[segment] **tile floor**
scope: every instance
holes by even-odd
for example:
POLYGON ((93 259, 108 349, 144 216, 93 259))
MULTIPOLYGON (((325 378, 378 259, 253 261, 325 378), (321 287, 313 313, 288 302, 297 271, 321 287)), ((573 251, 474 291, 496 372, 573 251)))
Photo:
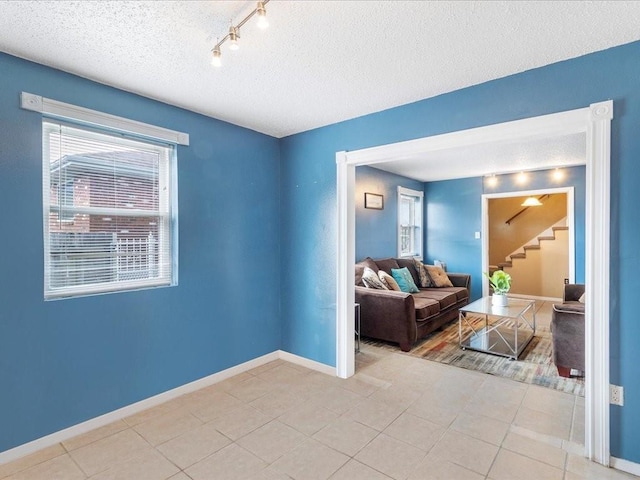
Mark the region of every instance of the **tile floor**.
POLYGON ((107 480, 307 479, 356 480, 420 479, 465 480, 625 479, 638 478, 594 464, 582 458, 584 398, 435 363, 365 345, 357 357, 357 375, 344 381, 283 361, 276 361, 54 446, 0 467, 0 478, 15 480, 67 480, 84 479, 107 480))

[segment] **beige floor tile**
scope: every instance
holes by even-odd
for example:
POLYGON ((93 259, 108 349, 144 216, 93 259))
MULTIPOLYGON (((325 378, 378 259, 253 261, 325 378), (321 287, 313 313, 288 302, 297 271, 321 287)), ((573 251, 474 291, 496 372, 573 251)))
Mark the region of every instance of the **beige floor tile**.
POLYGON ((496 408, 502 408, 503 406, 520 405, 522 402, 528 390, 528 385, 523 383, 515 382, 507 379, 503 379, 498 377, 489 376, 486 380, 474 394, 471 401, 489 401, 493 403, 496 408))
POLYGON ((128 429, 92 443, 69 453, 73 459, 82 469, 87 475, 91 476, 106 470, 116 465, 127 461, 139 455, 141 451, 153 448, 137 433, 133 429, 128 429))
POLYGON ((291 477, 276 470, 271 467, 266 467, 268 468, 262 470, 255 474, 247 478, 246 480, 291 480, 291 477))
POLYGON ((363 401, 365 397, 339 387, 332 387, 324 390, 315 397, 316 402, 326 408, 340 415, 345 413, 356 405, 363 401))
POLYGON ((327 479, 348 461, 348 457, 328 447, 313 439, 309 439, 297 448, 283 456, 271 465, 274 469, 297 480, 323 480, 327 479))
POLYGON ((269 370, 281 365, 288 365, 288 363, 280 359, 275 360, 254 368, 248 371, 249 374, 256 376, 269 370))
POLYGON ((459 410, 446 406, 440 406, 433 402, 431 395, 423 395, 410 406, 406 411, 406 412, 447 428, 453 423, 459 413, 459 410))
POLYGON ((137 425, 133 428, 146 440, 152 445, 158 445, 178 436, 192 429, 199 427, 203 422, 187 411, 183 409, 178 409, 169 412, 161 416, 137 425))
POLYGON ((250 376, 251 377, 232 386, 228 391, 233 396, 248 403, 275 390, 275 388, 266 381, 258 377, 250 376))
POLYGON ((541 387, 536 385, 530 385, 524 397, 522 404, 524 407, 558 417, 572 417, 575 401, 575 396, 570 394, 558 391, 553 389, 541 387))
POLYGON ((484 476, 460 466, 450 462, 432 458, 427 456, 414 470, 408 478, 408 480, 484 480, 484 476))
POLYGON ((313 436, 315 439, 332 448, 349 456, 353 456, 357 453, 376 437, 380 432, 367 426, 349 419, 339 418, 336 421, 322 429, 313 436))
POLYGON ((191 480, 184 472, 180 472, 175 475, 169 478, 168 480, 191 480))
POLYGON ((637 479, 638 477, 610 468, 605 467, 596 463, 592 462, 581 456, 568 454, 566 469, 568 474, 570 473, 576 475, 579 479, 594 480, 624 480, 637 479))
POLYGON ((463 411, 472 414, 476 414, 506 422, 512 422, 516 415, 520 407, 520 403, 500 403, 487 398, 479 398, 473 397, 466 405, 463 411))
POLYGON ((286 362, 259 374, 258 377, 272 385, 280 387, 287 387, 297 382, 301 378, 309 373, 308 370, 301 370, 291 367, 290 364, 286 362))
POLYGON ((386 403, 376 400, 370 398, 366 398, 346 413, 345 412, 344 417, 354 420, 377 430, 382 431, 392 423, 405 409, 400 406, 392 406, 386 403))
POLYGON ((306 438, 303 434, 288 426, 274 420, 241 438, 236 442, 241 446, 255 455, 269 463, 272 463, 285 454, 299 446, 306 438))
POLYGON ((279 417, 278 420, 292 427, 306 435, 311 436, 334 421, 338 418, 338 414, 319 405, 318 401, 314 401, 305 403, 290 410, 279 417))
POLYGON ((564 469, 566 458, 566 452, 560 448, 513 433, 508 433, 502 445, 502 448, 531 458, 542 462, 557 468, 564 469))
POLYGON ((197 463, 185 470, 185 473, 194 480, 244 480, 256 474, 262 470, 268 465, 265 462, 241 447, 235 444, 231 444, 218 452, 197 463))
POLYGON ((586 444, 585 443, 585 407, 577 404, 574 408, 573 422, 571 427, 570 440, 575 443, 582 445, 586 444))
POLYGON ((425 457, 425 452, 408 444, 395 439, 382 433, 359 452, 354 458, 360 462, 397 480, 405 479, 421 461, 425 457))
POLYGON ((276 391, 267 394, 251 402, 249 404, 266 415, 275 418, 281 415, 295 407, 304 401, 304 399, 290 394, 284 391, 276 391))
POLYGON ((564 472, 563 470, 501 448, 489 473, 489 477, 494 480, 563 480, 564 472))
POLYGON ((142 451, 140 455, 125 462, 119 464, 111 468, 92 477, 91 480, 129 480, 133 479, 156 480, 166 480, 179 472, 179 469, 154 449, 142 451))
POLYGON ((237 409, 226 415, 216 419, 211 422, 221 433, 234 441, 258 428, 272 420, 272 418, 265 415, 252 407, 247 405, 237 409))
POLYGON ((148 409, 147 409, 125 418, 124 421, 130 426, 134 426, 154 419, 164 415, 180 407, 180 402, 169 401, 148 409))
POLYGON ((391 406, 403 408, 403 410, 407 408, 422 395, 416 390, 415 386, 411 385, 395 383, 387 388, 382 388, 373 393, 369 398, 383 402, 391 406))
POLYGON ((7 478, 10 480, 81 480, 87 478, 82 471, 71 458, 70 456, 65 454, 23 470, 7 478))
POLYGON ((63 446, 69 451, 76 449, 129 428, 128 424, 121 420, 117 421, 99 428, 97 428, 86 433, 62 442, 63 446))
POLYGON ((45 462, 66 453, 66 452, 62 445, 58 443, 52 446, 43 449, 9 463, 4 464, 0 464, 0 479, 45 462))
POLYGON ((335 473, 330 478, 330 480, 388 480, 391 478, 353 459, 349 461, 335 473))
POLYGON ((191 430, 156 447, 165 457, 182 469, 186 468, 227 446, 231 441, 216 430, 215 425, 211 424, 206 424, 191 430))
POLYGON ((237 409, 246 405, 243 401, 236 398, 226 392, 218 391, 205 396, 201 397, 195 402, 187 406, 190 412, 202 421, 207 423, 215 419, 228 414, 237 409))
POLYGON ((474 415, 464 412, 459 414, 455 421, 451 424, 451 429, 498 446, 500 446, 508 431, 509 431, 510 423, 479 415, 474 415))
POLYGON ((528 429, 535 432, 565 440, 569 440, 572 419, 572 415, 566 416, 559 416, 551 415, 537 410, 533 410, 527 407, 522 406, 518 411, 512 425, 528 429))
POLYGON ((444 427, 407 413, 403 413, 388 427, 384 431, 385 434, 410 444, 420 449, 426 453, 435 445, 446 431, 444 427))
POLYGON ((498 447, 485 442, 457 432, 447 431, 440 441, 429 452, 428 457, 431 461, 435 461, 439 460, 453 463, 483 475, 487 474, 498 452, 498 447))
POLYGON ((385 388, 389 386, 389 383, 380 379, 364 374, 357 374, 347 379, 341 379, 339 386, 347 390, 358 394, 362 396, 368 396, 372 394, 380 388, 385 388))

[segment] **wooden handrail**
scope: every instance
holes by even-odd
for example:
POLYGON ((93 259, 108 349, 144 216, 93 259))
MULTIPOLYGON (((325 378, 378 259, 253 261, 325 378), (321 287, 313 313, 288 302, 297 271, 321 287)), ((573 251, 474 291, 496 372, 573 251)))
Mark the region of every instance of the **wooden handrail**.
MULTIPOLYGON (((508 225, 517 217, 523 213, 525 211, 531 207, 524 207, 518 212, 507 220, 506 221, 505 223, 508 225)), ((538 200, 542 200, 543 198, 548 197, 551 195, 549 194, 544 194, 539 197, 538 200)))

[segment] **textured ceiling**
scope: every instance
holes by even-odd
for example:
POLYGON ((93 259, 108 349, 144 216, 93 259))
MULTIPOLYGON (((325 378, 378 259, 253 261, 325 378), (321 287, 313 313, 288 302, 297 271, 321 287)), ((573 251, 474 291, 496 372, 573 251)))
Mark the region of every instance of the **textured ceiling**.
POLYGON ((240 50, 234 53, 223 47, 223 67, 216 69, 210 65, 210 49, 227 31, 230 19, 237 21, 255 6, 255 2, 217 1, 120 1, 0 1, 0 50, 123 89, 279 137, 400 105, 576 56, 640 39, 640 2, 606 1, 591 2, 575 1, 536 2, 524 1, 313 1, 273 0, 266 6, 271 27, 262 32, 250 22, 241 29, 240 50))

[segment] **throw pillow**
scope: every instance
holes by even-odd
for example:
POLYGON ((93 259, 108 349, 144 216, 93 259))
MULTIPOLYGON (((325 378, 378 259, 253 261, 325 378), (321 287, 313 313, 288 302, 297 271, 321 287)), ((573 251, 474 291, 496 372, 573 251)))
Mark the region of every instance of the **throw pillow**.
POLYGON ((437 266, 425 265, 425 268, 435 287, 454 287, 447 275, 442 268, 437 266))
POLYGON ((401 290, 398 284, 394 278, 383 270, 378 271, 378 275, 381 281, 387 286, 389 290, 400 291, 402 291, 401 290))
POLYGON ((415 284, 411 275, 408 269, 405 267, 400 269, 392 269, 392 275, 400 287, 401 291, 408 293, 418 293, 419 290, 415 284))
POLYGON ((583 293, 578 300, 579 302, 584 304, 585 302, 585 293, 583 293))
POLYGON ((376 273, 370 267, 365 267, 364 272, 362 277, 362 281, 366 287, 375 289, 388 290, 387 286, 381 281, 376 273))
POLYGON ((435 286, 425 268, 425 266, 419 259, 414 259, 415 267, 418 273, 420 286, 424 288, 429 288, 435 286))

